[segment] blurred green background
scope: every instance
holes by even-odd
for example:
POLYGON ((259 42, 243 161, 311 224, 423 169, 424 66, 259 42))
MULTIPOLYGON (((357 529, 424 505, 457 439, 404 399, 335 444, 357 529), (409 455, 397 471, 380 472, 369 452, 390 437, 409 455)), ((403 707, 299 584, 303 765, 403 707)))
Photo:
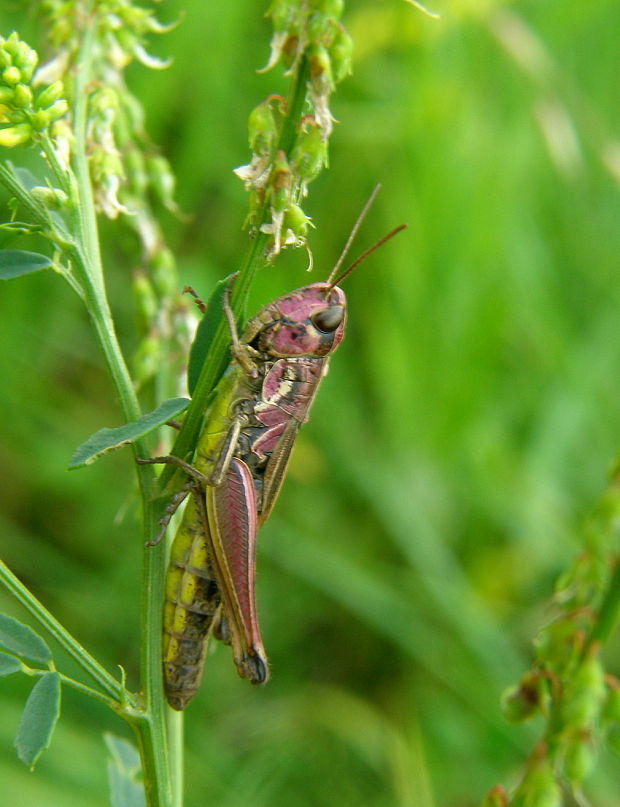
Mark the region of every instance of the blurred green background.
MULTIPOLYGON (((333 96, 334 129, 329 168, 312 186, 306 207, 318 227, 310 236, 318 280, 327 274, 374 183, 384 184, 354 253, 403 221, 411 225, 348 280, 349 330, 300 439, 281 500, 261 535, 258 580, 262 632, 272 665, 272 682, 258 690, 237 677, 227 648, 217 647, 208 664, 202 690, 187 712, 187 806, 233 807, 463 807, 476 804, 491 785, 515 783, 538 726, 510 727, 500 717, 499 695, 529 665, 531 638, 553 613, 548 604, 554 580, 579 549, 581 520, 597 499, 620 441, 619 374, 620 358, 618 68, 620 8, 616 0, 566 1, 434 0, 442 19, 433 21, 399 0, 351 0, 343 18, 356 43, 354 73, 333 96)), ((0 551, 4 560, 111 671, 120 662, 136 685, 140 545, 130 452, 117 454, 80 473, 64 471, 74 447, 101 426, 119 424, 119 412, 83 310, 75 296, 53 276, 39 275, 2 285, 0 304, 0 468, 0 551)), ((178 199, 190 222, 164 215, 163 224, 178 258, 181 279, 206 295, 216 279, 235 269, 245 248, 246 192, 230 170, 248 160, 246 114, 266 95, 286 87, 278 72, 263 74, 270 35, 265 2, 173 0, 159 6, 164 21, 185 12, 181 26, 152 45, 159 56, 174 55, 174 66, 160 74, 131 68, 131 87, 146 105, 149 131, 169 157, 178 176, 178 199)), ((29 681, 15 675, 0 687, 0 780, 5 803, 20 807, 102 807, 107 804, 103 730, 125 731, 105 709, 67 690, 62 720, 51 748, 32 775, 15 757, 12 742, 29 681)), ((126 353, 134 349, 129 281, 133 260, 116 249, 114 229, 106 225, 112 301, 126 353)), ((307 282, 305 254, 298 250, 258 278, 254 305, 307 282)), ((587 789, 594 806, 618 805, 618 761, 604 753, 587 789)), ((13 3, 0 10, 2 34, 16 28, 38 44, 26 4, 13 3)), ((17 617, 25 614, 1 591, 0 607, 17 617)), ((618 647, 607 652, 610 670, 620 667, 618 647)))

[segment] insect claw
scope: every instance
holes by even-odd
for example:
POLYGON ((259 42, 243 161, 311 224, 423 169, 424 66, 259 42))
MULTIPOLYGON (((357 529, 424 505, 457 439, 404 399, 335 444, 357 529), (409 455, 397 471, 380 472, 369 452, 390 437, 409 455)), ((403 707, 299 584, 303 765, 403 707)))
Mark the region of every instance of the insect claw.
POLYGON ((262 656, 260 652, 255 649, 251 649, 241 660, 239 664, 239 672, 242 677, 248 680, 253 684, 258 685, 265 683, 269 677, 269 668, 266 659, 262 656))
POLYGON ((167 524, 160 531, 154 539, 145 542, 144 545, 146 547, 150 547, 157 546, 162 540, 166 532, 167 524))
POLYGON ((145 547, 150 547, 158 545, 164 537, 168 526, 174 514, 191 491, 195 489, 196 483, 192 480, 185 485, 183 489, 177 492, 171 499, 165 509, 164 514, 158 522, 161 528, 159 532, 154 539, 145 542, 145 547))

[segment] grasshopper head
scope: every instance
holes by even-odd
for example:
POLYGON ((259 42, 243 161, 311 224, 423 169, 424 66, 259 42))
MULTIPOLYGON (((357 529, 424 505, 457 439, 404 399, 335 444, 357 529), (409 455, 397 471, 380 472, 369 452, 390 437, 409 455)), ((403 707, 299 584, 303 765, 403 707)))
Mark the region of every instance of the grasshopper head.
POLYGON ((252 343, 260 351, 279 358, 300 356, 323 357, 333 352, 343 338, 346 315, 346 298, 341 289, 326 282, 319 282, 301 288, 281 297, 261 312, 262 327, 256 335, 252 343))

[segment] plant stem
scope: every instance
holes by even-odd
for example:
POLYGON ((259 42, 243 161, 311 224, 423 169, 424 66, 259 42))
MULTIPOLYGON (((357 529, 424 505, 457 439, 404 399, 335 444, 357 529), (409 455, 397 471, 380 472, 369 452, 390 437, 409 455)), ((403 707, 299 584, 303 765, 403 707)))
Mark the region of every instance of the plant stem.
MULTIPOLYGON (((143 505, 143 549, 141 599, 141 688, 144 700, 144 713, 134 716, 134 725, 139 742, 148 807, 168 807, 172 804, 161 665, 161 647, 163 588, 165 565, 165 546, 148 547, 144 546, 154 534, 157 518, 152 496, 155 477, 151 466, 138 466, 137 471, 143 505)), ((92 41, 97 26, 90 24, 86 29, 77 63, 74 117, 75 146, 73 164, 77 182, 78 203, 75 208, 74 224, 81 239, 81 248, 73 248, 70 253, 84 284, 85 302, 101 344, 126 421, 136 420, 141 414, 139 403, 117 339, 106 295, 102 269, 95 207, 86 154, 86 129, 92 41)), ((149 453, 144 441, 137 441, 134 446, 135 455, 145 456, 149 453)))
POLYGON ((70 195, 72 190, 70 173, 63 168, 58 159, 48 134, 46 132, 40 139, 40 145, 59 185, 64 192, 70 195))
MULTIPOLYGON (((42 226, 44 234, 49 236, 51 234, 52 224, 47 210, 26 191, 21 184, 12 170, 6 166, 4 162, 0 162, 0 181, 7 189, 12 194, 16 197, 24 208, 28 215, 33 221, 42 226)), ((66 233, 60 234, 65 238, 69 237, 66 233)))
MULTIPOLYGON (((72 678, 61 673, 59 673, 62 683, 74 689, 100 701, 109 707, 118 714, 122 714, 119 710, 118 701, 109 698, 98 691, 72 678)), ((48 671, 40 671, 41 675, 48 671)), ((35 674, 40 674, 37 670, 35 674)))
MULTIPOLYGON (((210 395, 223 371, 227 360, 230 341, 229 326, 221 311, 220 320, 214 335, 181 430, 170 453, 183 459, 187 458, 196 443, 210 395)), ((268 221, 270 215, 269 204, 263 203, 257 218, 256 232, 247 249, 232 290, 230 302, 233 312, 237 319, 243 308, 255 274, 265 263, 265 252, 270 236, 261 231, 261 226, 268 221)), ((306 95, 309 67, 307 58, 302 56, 292 81, 287 106, 288 110, 279 136, 276 152, 282 150, 289 156, 295 144, 299 122, 302 116, 306 95)), ((167 465, 161 474, 160 483, 162 490, 168 484, 176 470, 173 465, 167 465)))
POLYGON ((0 560, 0 579, 4 585, 19 601, 24 607, 53 637, 76 662, 109 696, 117 701, 122 700, 122 686, 105 669, 51 614, 8 568, 4 562, 0 560))
POLYGON ((171 780, 179 775, 175 770, 174 776, 170 769, 168 738, 166 730, 166 703, 163 690, 162 661, 162 620, 166 550, 165 541, 153 546, 146 546, 146 542, 152 539, 157 530, 157 520, 154 505, 150 499, 153 484, 142 490, 143 504, 144 545, 142 563, 141 628, 141 688, 144 698, 145 719, 138 722, 136 728, 139 734, 148 805, 173 805, 171 780))
POLYGON ((183 807, 184 785, 184 750, 183 737, 184 717, 183 713, 168 709, 167 712, 167 728, 169 740, 170 767, 171 773, 172 804, 176 807, 183 807))

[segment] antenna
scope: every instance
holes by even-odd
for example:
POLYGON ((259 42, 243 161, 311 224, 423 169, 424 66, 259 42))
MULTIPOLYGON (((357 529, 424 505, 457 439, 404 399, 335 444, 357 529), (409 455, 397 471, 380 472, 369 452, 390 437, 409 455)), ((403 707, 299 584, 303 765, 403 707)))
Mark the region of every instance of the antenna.
POLYGON ((340 268, 363 221, 369 209, 377 195, 382 185, 377 184, 371 194, 364 206, 357 219, 349 236, 342 252, 331 272, 326 282, 336 286, 336 283, 332 283, 332 279, 336 274, 340 268))
MULTIPOLYGON (((399 232, 407 227, 407 224, 401 224, 380 239, 357 258, 338 276, 335 280, 331 281, 330 288, 332 288, 340 283, 361 263, 373 252, 399 232)), ((330 274, 330 280, 333 274, 334 273, 330 274)))

